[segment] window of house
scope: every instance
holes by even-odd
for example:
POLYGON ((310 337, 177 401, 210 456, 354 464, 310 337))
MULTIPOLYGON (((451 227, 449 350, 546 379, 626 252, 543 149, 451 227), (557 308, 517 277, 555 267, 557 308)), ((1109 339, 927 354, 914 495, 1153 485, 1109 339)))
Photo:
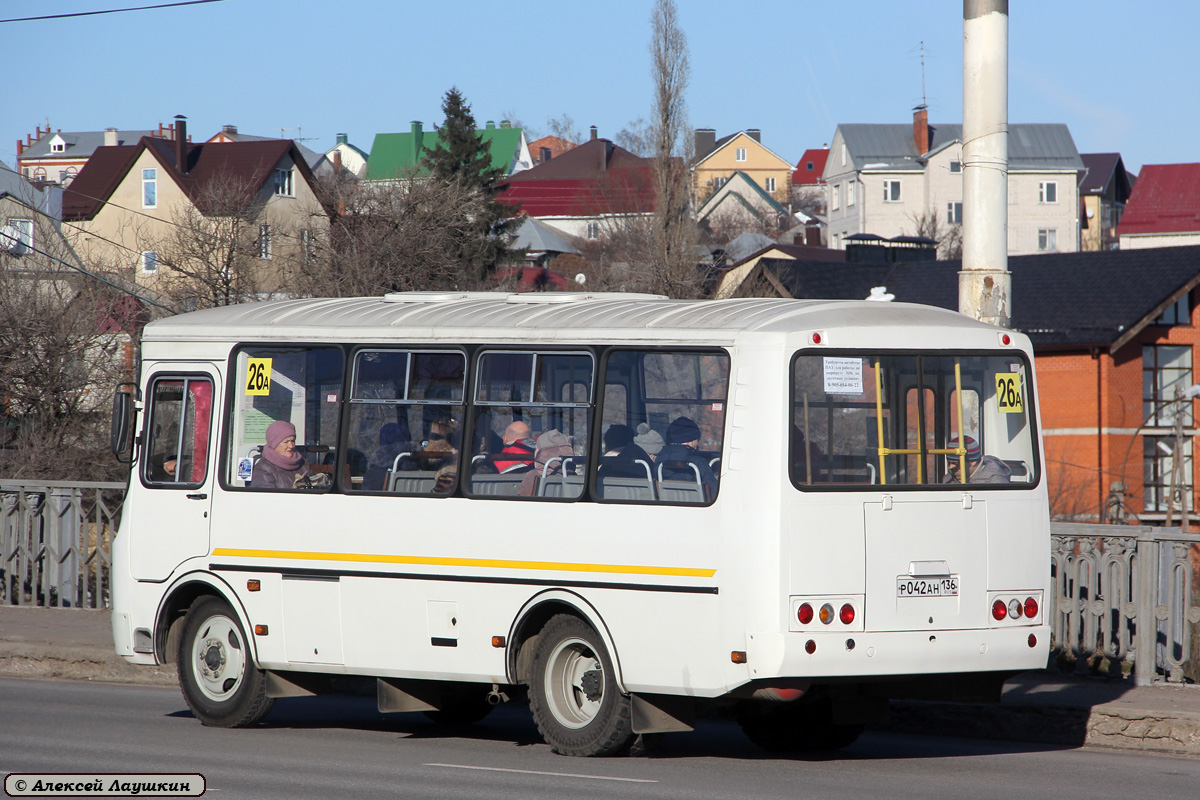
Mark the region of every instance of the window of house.
POLYGON ((841 249, 841 233, 832 233, 832 249, 841 249))
POLYGON ((949 167, 950 173, 961 173, 962 169, 962 166, 960 161, 955 160, 950 162, 949 167))
POLYGON ((841 206, 842 194, 842 184, 836 184, 831 186, 830 210, 833 211, 839 210, 841 206))
MULTIPOLYGON (((228 471, 223 477, 229 486, 269 489, 330 489, 338 454, 337 449, 342 407, 343 351, 335 347, 250 346, 241 348, 234 355, 231 415, 227 423, 228 471), (299 454, 300 462, 292 474, 302 473, 289 487, 279 485, 288 470, 276 460, 270 460, 274 466, 260 470, 269 425, 280 420, 290 422, 296 430, 294 455, 299 454)), ((345 460, 352 470, 355 456, 348 453, 345 460)))
POLYGON ((464 418, 465 354, 453 351, 422 351, 371 349, 355 353, 351 391, 347 461, 351 491, 379 491, 403 494, 448 495, 456 489, 464 418))
POLYGON ((884 202, 901 202, 901 180, 890 179, 883 182, 884 196, 884 202))
POLYGON ((1191 470, 1191 437, 1184 437, 1181 443, 1182 453, 1175 453, 1176 441, 1173 436, 1143 436, 1144 492, 1144 512, 1164 513, 1173 508, 1178 512, 1184 506, 1192 511, 1191 470), (1176 457, 1183 462, 1181 485, 1177 487, 1172 485, 1176 457))
POLYGON ((747 159, 747 148, 736 148, 736 160, 739 162, 745 162, 747 159))
POLYGON ((1057 251, 1057 245, 1056 229, 1038 229, 1038 251, 1057 251))
POLYGON ((258 246, 260 259, 266 260, 271 258, 271 229, 269 224, 261 224, 259 227, 258 246))
POLYGON ((274 171, 275 185, 275 195, 280 196, 294 196, 293 185, 293 171, 290 169, 277 169, 274 171))
POLYGON ((808 171, 812 171, 816 168, 814 162, 808 161, 810 162, 806 162, 806 170, 808 171))
POLYGON ((847 164, 847 159, 848 157, 846 145, 843 143, 840 148, 841 165, 844 166, 847 164))
POLYGON ((153 251, 143 251, 141 254, 141 269, 142 273, 156 273, 158 268, 158 260, 157 253, 153 251))
POLYGON ((33 219, 9 218, 4 229, 0 231, 0 245, 12 255, 23 255, 32 251, 34 244, 33 240, 34 232, 34 223, 33 219))
POLYGON ((715 178, 713 183, 714 187, 714 190, 718 190, 724 186, 728 178, 718 177, 715 178))
POLYGON ((854 206, 856 201, 856 181, 852 180, 846 184, 846 206, 854 206))
POLYGON ((35 168, 33 178, 35 180, 40 180, 44 181, 47 176, 46 168, 40 166, 35 168))
POLYGON ((1046 204, 1053 204, 1057 203, 1057 183, 1053 181, 1039 182, 1039 203, 1046 204))
POLYGON ((774 193, 776 190, 776 177, 767 177, 765 180, 765 190, 769 193, 774 193))
POLYGON ((594 220, 587 223, 586 231, 588 240, 597 240, 600 236, 600 224, 594 220))
POLYGON ((301 251, 303 259, 308 260, 313 259, 316 255, 316 241, 314 236, 314 232, 310 229, 301 229, 300 234, 301 251))
POLYGON ((1184 427, 1192 427, 1191 401, 1175 402, 1176 392, 1181 393, 1193 384, 1192 375, 1192 351, 1189 345, 1143 345, 1143 414, 1147 419, 1143 427, 1167 427, 1175 425, 1176 415, 1182 416, 1184 427))
POLYGON ((67 168, 62 176, 59 177, 64 187, 68 186, 77 174, 77 168, 73 166, 67 168))
POLYGON ((947 223, 952 224, 962 224, 962 212, 963 204, 960 202, 947 202, 947 223))
POLYGON ((143 208, 155 208, 157 205, 157 170, 154 168, 147 168, 142 170, 142 202, 143 208))
POLYGON ((1191 311, 1189 294, 1185 294, 1171 306, 1167 308, 1161 316, 1155 320, 1155 324, 1174 325, 1185 325, 1190 324, 1190 315, 1191 311))
POLYGON ((65 151, 65 144, 61 142, 57 142, 51 145, 51 151, 57 153, 61 153, 65 151))

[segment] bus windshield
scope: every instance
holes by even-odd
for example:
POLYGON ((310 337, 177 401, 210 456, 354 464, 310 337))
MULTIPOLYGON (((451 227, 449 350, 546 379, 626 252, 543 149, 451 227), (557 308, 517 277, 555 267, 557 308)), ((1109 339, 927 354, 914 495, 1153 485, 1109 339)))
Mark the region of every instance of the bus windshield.
POLYGON ((959 486, 969 484, 1032 486, 1037 483, 1038 471, 1033 432, 1029 368, 1022 354, 1013 352, 993 355, 894 353, 823 354, 801 353, 794 359, 790 464, 792 482, 800 489, 831 488, 836 485, 877 484, 899 487, 959 486))

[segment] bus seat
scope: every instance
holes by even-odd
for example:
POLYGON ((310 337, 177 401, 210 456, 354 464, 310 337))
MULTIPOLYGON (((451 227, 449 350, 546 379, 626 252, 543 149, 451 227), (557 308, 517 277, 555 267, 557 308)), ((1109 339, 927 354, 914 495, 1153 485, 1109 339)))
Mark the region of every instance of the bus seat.
POLYGON ((658 497, 662 502, 705 503, 705 495, 702 480, 697 466, 689 462, 673 462, 670 466, 682 468, 684 466, 690 467, 694 474, 694 480, 663 479, 663 470, 665 463, 658 463, 658 497))
POLYGON ((475 495, 492 496, 516 496, 519 488, 524 478, 524 474, 481 474, 470 476, 470 493, 475 495))
POLYGON ((574 474, 573 457, 556 456, 548 460, 544 465, 538 482, 537 497, 556 497, 577 498, 582 494, 585 481, 584 476, 574 474), (548 474, 552 465, 561 462, 561 469, 553 474, 548 474))
POLYGON ((626 500, 655 501, 656 497, 652 472, 650 465, 645 460, 637 459, 633 463, 641 467, 645 472, 645 478, 622 476, 605 476, 601 470, 598 485, 598 490, 601 498, 611 500, 626 500))
POLYGON ((1006 459, 1004 463, 1008 465, 1011 471, 1010 479, 1028 480, 1029 476, 1029 469, 1027 464, 1022 460, 1008 460, 1006 459))
POLYGON ((403 470, 392 472, 388 480, 388 491, 412 494, 426 494, 432 492, 436 481, 436 471, 403 470))

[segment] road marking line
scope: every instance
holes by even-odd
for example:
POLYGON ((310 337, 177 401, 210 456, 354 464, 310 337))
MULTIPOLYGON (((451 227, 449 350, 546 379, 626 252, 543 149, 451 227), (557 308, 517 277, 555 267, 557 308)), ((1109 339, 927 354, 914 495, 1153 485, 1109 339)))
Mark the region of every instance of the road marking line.
POLYGON ((543 771, 488 767, 468 765, 437 763, 427 763, 423 766, 500 772, 570 778, 576 778, 597 780, 644 783, 657 783, 657 780, 629 778, 623 777, 615 777, 543 771))

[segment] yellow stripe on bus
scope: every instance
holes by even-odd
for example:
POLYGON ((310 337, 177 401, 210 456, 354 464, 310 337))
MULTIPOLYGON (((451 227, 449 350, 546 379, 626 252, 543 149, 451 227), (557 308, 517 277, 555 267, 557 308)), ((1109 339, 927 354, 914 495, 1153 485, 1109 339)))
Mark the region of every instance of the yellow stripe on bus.
POLYGON ((259 550, 228 548, 215 548, 213 556, 321 561, 398 564, 453 567, 476 567, 504 569, 632 574, 710 578, 716 573, 715 569, 627 565, 595 564, 563 562, 520 561, 512 560, 432 557, 392 555, 332 553, 297 551, 259 550))

